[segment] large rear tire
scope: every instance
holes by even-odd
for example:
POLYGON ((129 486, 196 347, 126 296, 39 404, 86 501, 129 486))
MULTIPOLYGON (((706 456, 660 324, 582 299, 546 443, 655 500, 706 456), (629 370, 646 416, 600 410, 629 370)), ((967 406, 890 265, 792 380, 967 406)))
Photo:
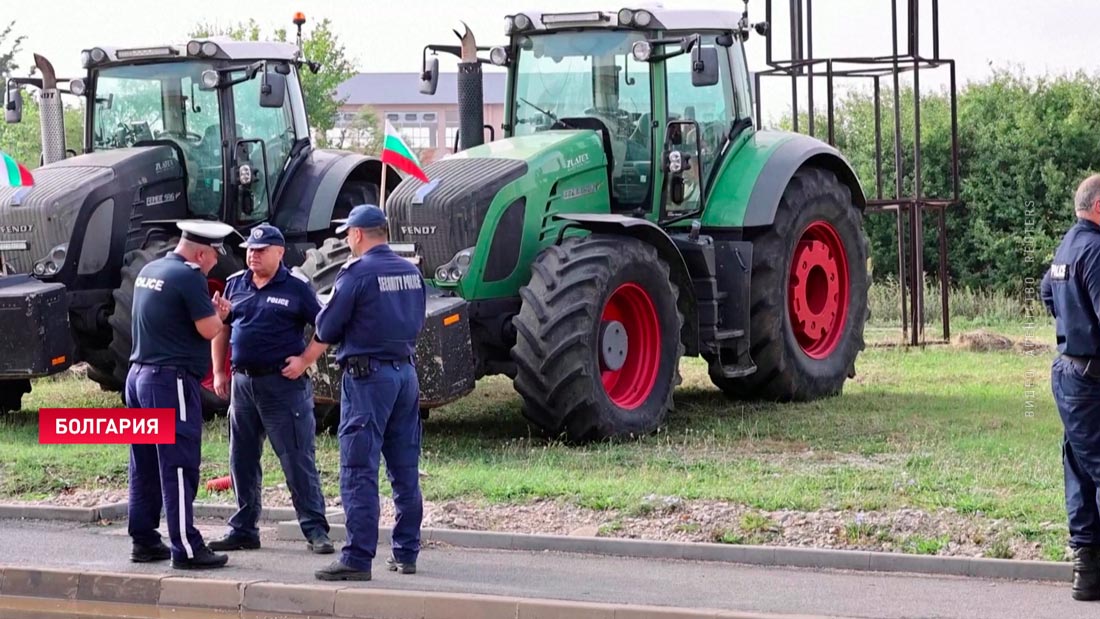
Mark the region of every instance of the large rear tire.
POLYGON ((803 168, 795 174, 782 196, 773 225, 748 237, 753 243, 753 256, 750 316, 750 351, 758 370, 748 377, 729 379, 711 371, 711 380, 729 397, 781 401, 807 401, 841 393, 846 380, 855 375, 855 360, 865 345, 863 334, 868 314, 867 238, 862 227, 862 214, 852 202, 850 190, 830 172, 817 168, 803 168))
MULTIPOLYGON (((114 361, 112 377, 115 384, 124 386, 129 367, 129 359, 132 349, 132 311, 134 284, 141 270, 149 263, 166 255, 175 248, 180 240, 176 238, 151 240, 145 247, 131 252, 124 256, 121 285, 113 293, 115 308, 109 319, 113 335, 109 348, 114 361)), ((204 418, 208 420, 226 413, 229 405, 228 399, 223 399, 213 392, 212 374, 208 373, 202 382, 201 394, 204 418)), ((234 255, 221 256, 218 263, 207 276, 210 293, 216 290, 224 290, 225 282, 229 275, 244 267, 234 255)))
POLYGON ((680 337, 683 318, 677 307, 678 288, 671 282, 669 266, 659 258, 655 248, 635 238, 595 234, 585 238, 572 237, 543 251, 532 265, 531 281, 521 289, 522 308, 513 321, 518 337, 511 353, 518 370, 513 384, 524 400, 523 414, 536 427, 550 436, 564 435, 574 441, 637 437, 656 431, 673 405, 673 391, 680 382, 679 363, 683 348, 680 337))

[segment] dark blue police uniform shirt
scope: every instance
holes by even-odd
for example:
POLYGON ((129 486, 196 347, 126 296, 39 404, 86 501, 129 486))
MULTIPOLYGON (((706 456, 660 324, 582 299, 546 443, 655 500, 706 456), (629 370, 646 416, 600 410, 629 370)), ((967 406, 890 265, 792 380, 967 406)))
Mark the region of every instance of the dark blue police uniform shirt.
POLYGON ((1079 220, 1066 234, 1056 251, 1051 266, 1043 277, 1041 285, 1041 296, 1046 309, 1056 318, 1056 337, 1059 352, 1067 355, 1086 357, 1100 357, 1100 319, 1097 314, 1100 307, 1100 226, 1085 220, 1079 220))
POLYGON ((332 297, 317 317, 317 339, 326 343, 342 343, 337 355, 337 361, 342 362, 349 356, 367 355, 381 360, 397 360, 409 358, 414 354, 418 335, 423 326, 427 292, 423 279, 415 265, 394 253, 388 245, 379 245, 367 252, 358 259, 343 267, 334 284, 332 297))
POLYGON ((141 270, 135 284, 132 312, 132 326, 133 348, 130 361, 156 365, 171 365, 183 367, 199 377, 205 377, 211 366, 211 343, 201 336, 193 322, 216 314, 208 287, 207 279, 195 264, 186 262, 182 256, 171 252, 163 258, 152 261, 141 270))
POLYGON ((255 368, 281 367, 287 357, 300 355, 305 349, 304 329, 306 324, 313 325, 321 306, 314 289, 304 277, 292 273, 281 264, 275 275, 263 288, 257 288, 253 281, 253 273, 246 269, 230 276, 227 282, 225 296, 234 306, 226 321, 231 327, 230 343, 232 364, 236 366, 255 368))

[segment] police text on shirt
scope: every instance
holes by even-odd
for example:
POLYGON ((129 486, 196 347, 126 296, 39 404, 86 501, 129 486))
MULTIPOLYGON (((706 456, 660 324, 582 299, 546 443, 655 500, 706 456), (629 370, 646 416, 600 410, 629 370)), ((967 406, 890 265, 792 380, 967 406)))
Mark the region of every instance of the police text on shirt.
POLYGON ((164 284, 164 280, 160 279, 144 277, 137 277, 135 283, 135 288, 146 288, 158 291, 161 291, 164 284))
POLYGON ((407 275, 385 276, 378 276, 379 291, 383 292, 396 292, 410 290, 418 290, 422 288, 422 282, 419 274, 405 274, 407 275))

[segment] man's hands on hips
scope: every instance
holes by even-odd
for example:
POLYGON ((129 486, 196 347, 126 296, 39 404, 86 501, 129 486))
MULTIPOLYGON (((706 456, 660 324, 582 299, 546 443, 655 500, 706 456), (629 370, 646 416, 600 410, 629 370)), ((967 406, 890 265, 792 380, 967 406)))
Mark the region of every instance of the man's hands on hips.
POLYGON ((300 377, 310 365, 302 356, 290 356, 286 360, 287 365, 283 368, 281 372, 284 377, 291 380, 294 380, 300 377))

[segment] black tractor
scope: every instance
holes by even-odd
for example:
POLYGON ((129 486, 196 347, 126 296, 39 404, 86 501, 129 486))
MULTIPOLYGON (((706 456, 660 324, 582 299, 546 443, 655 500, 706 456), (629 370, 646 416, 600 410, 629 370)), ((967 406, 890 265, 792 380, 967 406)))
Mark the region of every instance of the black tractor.
MULTIPOLYGON (((378 159, 350 152, 317 149, 312 143, 299 77, 304 70, 319 71, 319 65, 303 57, 301 43, 302 16, 296 16, 298 44, 209 39, 138 49, 95 47, 81 53, 86 72, 81 78, 59 79, 46 59, 36 55, 39 77, 8 79, 5 101, 7 122, 21 122, 23 87, 36 88, 42 119, 43 158, 32 172, 33 184, 0 188, 0 306, 6 318, 0 337, 0 411, 18 410, 32 378, 58 373, 79 362, 86 362, 88 376, 108 390, 122 389, 131 349, 131 303, 135 277, 145 264, 172 251, 178 240, 180 220, 209 219, 229 223, 242 233, 262 222, 274 223, 287 235, 287 266, 301 265, 308 252, 334 236, 334 220, 345 216, 355 204, 377 201, 383 166, 378 159), (84 136, 79 149, 64 144, 62 93, 84 99, 84 136)), ((210 293, 223 288, 227 276, 244 267, 243 251, 230 241, 228 254, 209 275, 210 293)), ((228 404, 213 393, 211 377, 206 376, 204 397, 208 415, 228 404)), ((390 168, 386 186, 396 187, 402 178, 390 168)))

